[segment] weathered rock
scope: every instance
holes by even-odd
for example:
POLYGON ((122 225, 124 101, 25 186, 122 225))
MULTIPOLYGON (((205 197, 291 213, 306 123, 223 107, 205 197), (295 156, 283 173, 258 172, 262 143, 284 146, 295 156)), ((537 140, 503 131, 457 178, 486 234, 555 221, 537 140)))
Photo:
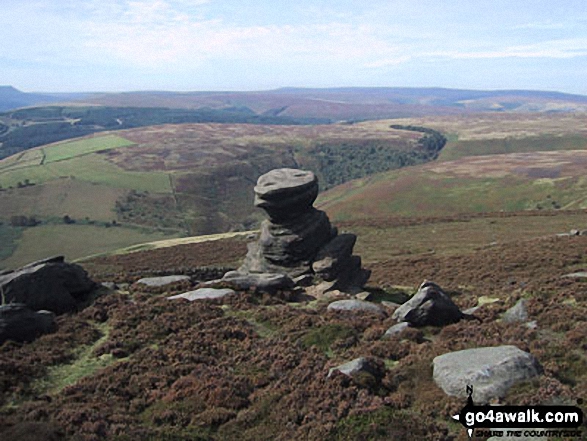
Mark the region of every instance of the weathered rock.
POLYGON ((294 267, 303 262, 307 270, 318 250, 332 238, 332 227, 326 214, 322 211, 311 208, 303 214, 292 220, 278 224, 272 223, 266 220, 262 223, 259 244, 262 254, 271 264, 286 267, 294 267))
POLYGON ((560 277, 569 278, 587 278, 587 272, 574 272, 576 273, 572 273, 566 274, 560 277))
MULTIPOLYGON (((236 273, 230 272, 223 277, 224 281, 232 282, 244 289, 254 285, 259 290, 264 290, 264 284, 257 282, 268 280, 267 274, 280 274, 299 281, 298 287, 320 284, 319 294, 335 290, 354 293, 359 292, 371 273, 361 268, 361 258, 351 254, 357 236, 350 234, 338 235, 338 230, 332 226, 326 214, 312 206, 318 194, 318 180, 312 172, 293 169, 277 169, 263 175, 259 178, 255 189, 255 205, 267 213, 268 219, 262 222, 258 241, 248 245, 248 251, 243 263, 236 273), (256 278, 249 282, 249 275, 256 278)), ((279 286, 279 289, 294 287, 292 286, 279 286)), ((268 287, 276 291, 271 283, 268 287)))
POLYGON ((312 265, 313 271, 324 280, 331 281, 336 278, 348 263, 351 257, 356 240, 356 235, 352 234, 340 234, 333 239, 319 250, 312 265))
POLYGON ((282 168, 273 170, 261 176, 258 180, 257 184, 254 188, 255 196, 255 206, 261 208, 266 211, 272 221, 280 222, 285 219, 291 219, 294 214, 301 213, 307 209, 311 208, 318 194, 318 181, 314 173, 307 171, 295 169, 282 168))
POLYGON ((353 299, 349 299, 345 300, 340 300, 332 302, 328 305, 327 310, 332 311, 344 311, 363 312, 376 313, 374 314, 385 315, 384 311, 377 305, 373 303, 365 301, 353 299))
POLYGON ((420 286, 418 292, 408 301, 394 311, 392 317, 399 321, 405 321, 416 327, 427 326, 442 326, 457 322, 464 316, 456 304, 450 298, 439 286, 432 282, 427 281, 420 286))
POLYGON ((505 312, 502 317, 503 322, 508 323, 516 323, 523 322, 527 321, 528 317, 528 311, 527 313, 526 303, 527 303, 525 299, 520 299, 516 304, 505 312))
POLYGON ((433 377, 435 382, 448 395, 467 398, 466 385, 473 385, 473 400, 475 404, 484 404, 495 398, 503 397, 511 386, 540 374, 543 370, 536 359, 530 354, 510 345, 505 346, 478 348, 463 350, 441 355, 433 359, 433 377))
POLYGON ((119 289, 119 286, 114 282, 103 282, 102 281, 101 286, 110 290, 114 290, 119 289))
POLYGON ((390 327, 385 333, 383 337, 386 338, 392 337, 397 335, 404 331, 406 329, 410 327, 410 324, 407 322, 400 322, 390 327))
POLYGON ((56 331, 57 327, 54 313, 47 311, 33 311, 24 304, 20 303, 13 303, 0 306, 0 344, 7 340, 11 340, 21 342, 34 340, 40 335, 56 331))
POLYGON ((291 278, 285 274, 273 273, 244 273, 237 271, 232 271, 225 274, 222 281, 231 283, 241 289, 253 289, 260 291, 271 293, 274 293, 280 290, 292 288, 294 284, 291 278))
POLYGON ((0 289, 3 293, 5 302, 25 303, 31 310, 48 310, 58 314, 77 310, 88 298, 98 285, 90 279, 84 269, 78 265, 64 262, 63 256, 56 257, 32 263, 0 277, 0 289))
POLYGON ((327 378, 331 377, 336 370, 352 378, 356 378, 357 375, 364 373, 372 375, 379 381, 384 376, 385 372, 384 368, 378 363, 371 359, 363 357, 360 357, 351 361, 330 369, 327 378))
POLYGON ((145 285, 149 287, 162 287, 173 284, 181 282, 190 282, 190 277, 185 275, 171 275, 169 276, 155 277, 143 278, 139 279, 136 283, 145 285))
POLYGON ((235 293, 235 291, 231 289, 225 288, 221 289, 209 288, 199 288, 199 289, 176 295, 168 297, 168 299, 178 299, 182 298, 190 301, 210 299, 217 299, 222 298, 235 293))

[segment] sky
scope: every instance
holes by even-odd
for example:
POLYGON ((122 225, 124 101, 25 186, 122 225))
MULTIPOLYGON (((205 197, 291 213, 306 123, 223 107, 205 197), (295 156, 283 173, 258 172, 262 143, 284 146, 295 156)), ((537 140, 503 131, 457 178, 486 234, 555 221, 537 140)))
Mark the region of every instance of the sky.
POLYGON ((490 90, 503 89, 549 90, 587 95, 587 4, 582 0, 214 0, 0 0, 0 85, 11 85, 25 92, 53 92, 166 90, 170 91, 239 90, 266 90, 284 87, 437 87, 490 90))

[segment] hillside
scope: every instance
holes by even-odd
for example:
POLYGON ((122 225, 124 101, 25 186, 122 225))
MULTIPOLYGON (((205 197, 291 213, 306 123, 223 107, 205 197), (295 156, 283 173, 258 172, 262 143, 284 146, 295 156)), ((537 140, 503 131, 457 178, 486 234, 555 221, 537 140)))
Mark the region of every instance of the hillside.
POLYGON ((323 189, 367 174, 431 160, 438 153, 419 143, 424 133, 359 124, 301 126, 209 123, 154 126, 106 133, 31 149, 0 161, 0 204, 5 207, 0 216, 0 230, 6 238, 2 245, 3 266, 15 265, 54 253, 65 252, 70 259, 146 241, 185 235, 207 234, 256 227, 259 217, 253 208, 250 188, 259 175, 278 167, 298 167, 312 169, 319 175, 323 189), (41 241, 38 237, 51 237, 54 245, 41 241), (86 240, 88 236, 103 238, 102 242, 86 240), (77 244, 91 247, 82 251, 77 244), (39 220, 43 224, 32 227, 39 220))
POLYGON ((123 285, 149 274, 173 274, 231 264, 246 252, 242 239, 208 242, 83 261, 95 280, 117 281, 122 289, 106 294, 84 311, 58 318, 59 331, 27 344, 6 343, 0 347, 0 365, 5 373, 0 391, 0 430, 64 435, 86 441, 101 439, 220 440, 320 439, 325 440, 420 440, 466 441, 466 431, 450 418, 464 406, 466 400, 445 395, 432 379, 432 359, 443 353, 482 346, 514 345, 533 354, 545 369, 542 375, 511 388, 499 404, 575 404, 587 391, 584 320, 585 306, 584 279, 560 276, 587 269, 587 236, 554 236, 584 218, 584 213, 557 212, 522 215, 393 221, 383 224, 356 223, 351 229, 359 234, 358 245, 373 274, 369 287, 381 299, 396 300, 410 293, 426 278, 441 284, 462 309, 482 305, 475 313, 481 321, 464 321, 443 327, 412 328, 393 338, 382 337, 394 321, 389 315, 338 313, 326 309, 328 301, 294 304, 270 297, 239 292, 226 299, 192 302, 165 299, 178 291, 173 288, 161 293, 141 289, 139 285, 123 285), (378 359, 384 374, 379 383, 367 376, 351 380, 343 375, 327 376, 330 368, 360 356, 378 359), (521 298, 527 302, 528 322, 506 323, 500 317, 521 298), (489 244, 482 225, 500 231, 499 243, 489 244), (414 240, 435 248, 435 252, 419 249, 414 240), (376 245, 371 249, 363 247, 365 241, 376 245))
POLYGON ((28 106, 45 104, 62 101, 81 99, 85 98, 87 94, 81 93, 41 94, 43 93, 29 93, 23 92, 11 86, 0 86, 0 112, 28 106))
MULTIPOLYGON (((485 114, 462 117, 441 117, 394 120, 394 124, 414 124, 433 128, 444 133, 449 140, 436 162, 371 176, 346 183, 321 195, 320 206, 336 220, 347 220, 396 216, 446 216, 458 213, 532 210, 573 209, 587 208, 585 170, 587 155, 587 132, 582 118, 576 115, 491 115, 485 114)), ((387 125, 391 121, 379 121, 371 124, 387 125)))

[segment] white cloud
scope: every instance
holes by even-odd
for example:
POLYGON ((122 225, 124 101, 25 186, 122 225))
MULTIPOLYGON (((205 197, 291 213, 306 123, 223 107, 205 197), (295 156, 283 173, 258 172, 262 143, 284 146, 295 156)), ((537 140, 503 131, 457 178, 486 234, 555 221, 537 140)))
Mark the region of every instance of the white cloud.
POLYGON ((581 38, 571 39, 553 40, 530 45, 524 45, 507 47, 484 51, 441 51, 431 52, 425 55, 435 57, 439 57, 457 59, 485 59, 508 58, 543 58, 566 59, 578 57, 587 56, 587 39, 581 38))

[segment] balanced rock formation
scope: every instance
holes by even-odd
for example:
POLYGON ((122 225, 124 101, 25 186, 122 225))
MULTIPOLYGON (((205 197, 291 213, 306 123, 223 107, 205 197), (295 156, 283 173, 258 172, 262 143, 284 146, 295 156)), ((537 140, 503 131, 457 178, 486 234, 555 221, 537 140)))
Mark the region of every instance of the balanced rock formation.
POLYGON ((248 254, 239 270, 226 273, 223 280, 234 283, 243 288, 255 287, 267 291, 293 287, 296 283, 304 286, 320 283, 322 292, 330 290, 354 291, 363 286, 371 273, 361 268, 361 258, 352 254, 356 236, 352 234, 340 234, 331 224, 326 214, 312 206, 318 195, 318 181, 313 172, 301 170, 284 168, 270 171, 259 178, 255 187, 255 206, 264 210, 269 218, 262 222, 259 240, 248 245, 248 254))
POLYGON ((98 285, 90 279, 85 271, 81 266, 65 262, 63 256, 55 257, 31 263, 14 271, 6 272, 0 276, 0 291, 3 295, 3 301, 7 303, 16 302, 26 304, 31 310, 47 310, 57 314, 75 311, 81 307, 98 285))

